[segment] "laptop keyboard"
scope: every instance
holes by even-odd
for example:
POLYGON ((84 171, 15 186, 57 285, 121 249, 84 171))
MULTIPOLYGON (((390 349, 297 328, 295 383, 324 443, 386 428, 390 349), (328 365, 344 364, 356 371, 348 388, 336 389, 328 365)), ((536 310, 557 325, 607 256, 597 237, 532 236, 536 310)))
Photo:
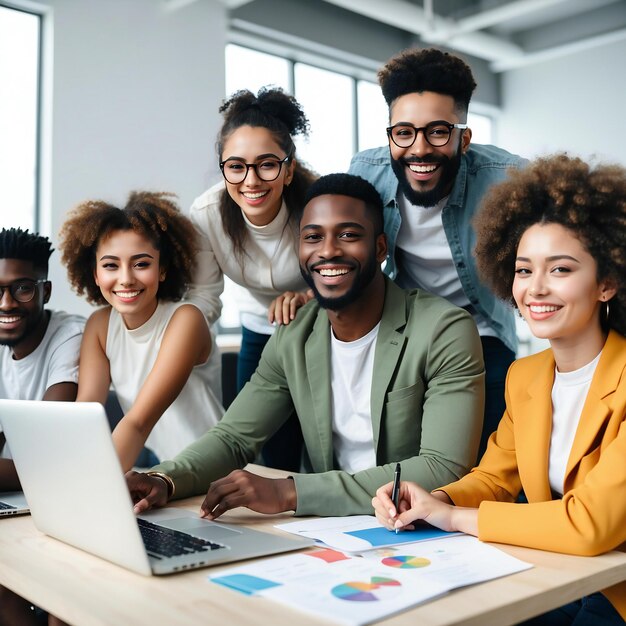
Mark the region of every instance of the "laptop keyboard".
POLYGON ((144 544, 148 553, 156 558, 177 556, 225 548, 226 546, 195 537, 187 533, 166 528, 162 526, 154 524, 143 519, 138 519, 139 528, 141 533, 144 544))
POLYGON ((0 501, 0 509, 5 510, 10 510, 18 508, 16 507, 11 505, 0 501))

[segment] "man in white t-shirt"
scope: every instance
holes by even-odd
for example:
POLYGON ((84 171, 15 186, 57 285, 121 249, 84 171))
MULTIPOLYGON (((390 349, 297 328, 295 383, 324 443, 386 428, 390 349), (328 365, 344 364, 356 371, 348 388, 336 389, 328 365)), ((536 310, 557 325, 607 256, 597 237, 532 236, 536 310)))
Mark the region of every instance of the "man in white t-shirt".
MULTIPOLYGON (((51 295, 51 283, 47 280, 48 262, 52 249, 49 239, 20 229, 13 228, 0 230, 0 398, 11 399, 73 401, 77 392, 79 350, 84 322, 82 317, 61 312, 49 311, 44 308, 51 295)), ((0 491, 21 488, 4 435, 0 429, 0 491)))
POLYGON ((346 174, 331 174, 318 179, 309 189, 300 223, 299 254, 301 273, 316 295, 289 325, 280 326, 266 345, 256 372, 216 426, 172 460, 152 468, 152 475, 129 473, 126 477, 138 511, 171 499, 207 492, 201 513, 214 519, 230 508, 242 505, 266 514, 295 509, 297 515, 347 515, 371 512, 371 495, 378 486, 392 479, 396 463, 401 462, 403 477, 436 488, 444 476, 466 474, 475 458, 482 423, 484 374, 479 337, 470 314, 442 299, 417 289, 405 292, 383 275, 380 265, 387 251, 382 202, 376 190, 364 179, 346 174), (240 469, 253 460, 265 441, 296 411, 303 432, 307 472, 284 479, 263 478, 240 469))

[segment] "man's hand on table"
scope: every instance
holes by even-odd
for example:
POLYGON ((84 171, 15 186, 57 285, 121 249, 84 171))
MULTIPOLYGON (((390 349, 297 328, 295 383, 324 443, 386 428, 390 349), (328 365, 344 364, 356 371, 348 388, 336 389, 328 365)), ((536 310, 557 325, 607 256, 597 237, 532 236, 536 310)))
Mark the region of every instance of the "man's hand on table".
POLYGON ((201 516, 211 520, 215 519, 227 511, 237 507, 245 507, 261 513, 273 514, 296 509, 297 499, 295 484, 291 478, 277 479, 265 478, 244 470, 235 470, 225 477, 212 482, 201 506, 201 516))

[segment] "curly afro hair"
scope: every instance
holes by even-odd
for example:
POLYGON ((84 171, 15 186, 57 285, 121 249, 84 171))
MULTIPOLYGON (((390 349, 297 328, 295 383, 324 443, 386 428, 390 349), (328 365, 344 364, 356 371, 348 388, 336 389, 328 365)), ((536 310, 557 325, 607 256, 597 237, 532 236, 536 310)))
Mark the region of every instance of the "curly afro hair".
POLYGON ((320 177, 309 189, 305 197, 305 205, 318 196, 330 194, 346 196, 361 200, 364 202, 374 224, 376 235, 383 233, 383 204, 379 193, 371 183, 359 176, 343 173, 335 173, 320 177))
POLYGON ((559 154, 538 159, 526 169, 511 171, 508 180, 492 187, 474 221, 477 239, 476 255, 479 272, 497 296, 515 305, 512 296, 515 260, 520 239, 526 230, 535 224, 559 224, 571 231, 583 244, 597 264, 597 281, 610 281, 617 289, 616 295, 611 299, 608 325, 626 336, 626 291, 622 287, 626 271, 626 169, 618 165, 598 165, 594 168, 580 159, 559 154))
POLYGON ((421 93, 427 91, 450 96, 454 99, 456 108, 466 114, 471 97, 476 85, 471 69, 461 58, 434 48, 428 49, 408 49, 391 58, 378 73, 378 79, 384 97, 389 107, 398 97, 411 93, 421 93))
POLYGON ((132 192, 125 207, 119 208, 103 201, 87 201, 80 204, 70 213, 59 234, 62 262, 66 265, 70 282, 74 290, 80 295, 86 294, 87 301, 99 305, 107 304, 95 281, 96 254, 99 243, 115 231, 131 230, 146 237, 160 253, 160 267, 166 270, 166 278, 159 284, 157 299, 175 301, 181 299, 191 281, 192 274, 195 267, 198 244, 196 231, 190 220, 182 214, 176 204, 170 199, 174 193, 132 192))
POLYGON ((49 259, 53 251, 49 239, 34 233, 29 233, 28 229, 13 228, 7 229, 3 228, 0 232, 0 259, 15 259, 32 262, 33 267, 47 276, 49 259))

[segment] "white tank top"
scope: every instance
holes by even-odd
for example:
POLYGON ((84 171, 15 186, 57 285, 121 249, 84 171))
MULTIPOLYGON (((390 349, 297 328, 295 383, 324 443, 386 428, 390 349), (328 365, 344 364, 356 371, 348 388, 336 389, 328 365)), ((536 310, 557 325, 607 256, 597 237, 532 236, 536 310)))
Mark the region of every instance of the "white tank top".
MULTIPOLYGON (((152 430, 145 444, 152 450, 161 461, 172 458, 216 424, 225 411, 220 403, 221 395, 221 364, 219 351, 213 342, 213 349, 207 362, 195 366, 179 395, 163 414, 152 430)), ((139 391, 155 363, 164 334, 171 318, 179 306, 191 304, 188 302, 160 302, 151 318, 139 328, 131 330, 127 329, 120 315, 115 309, 111 310, 107 334, 106 353, 109 360, 112 383, 124 414, 130 410, 139 391)))

